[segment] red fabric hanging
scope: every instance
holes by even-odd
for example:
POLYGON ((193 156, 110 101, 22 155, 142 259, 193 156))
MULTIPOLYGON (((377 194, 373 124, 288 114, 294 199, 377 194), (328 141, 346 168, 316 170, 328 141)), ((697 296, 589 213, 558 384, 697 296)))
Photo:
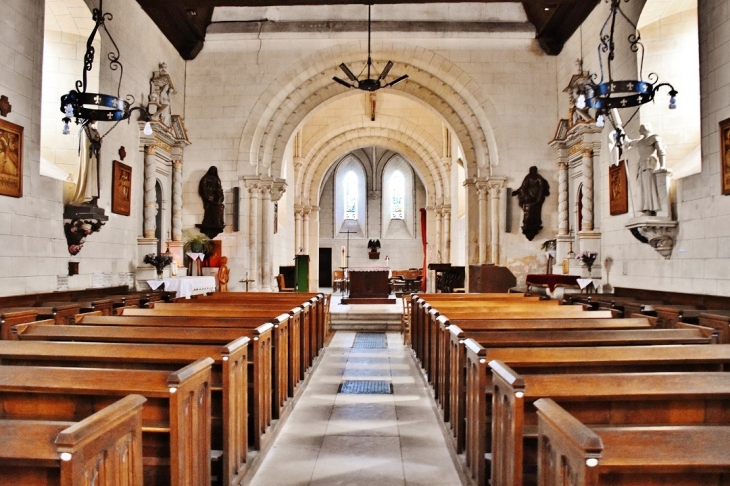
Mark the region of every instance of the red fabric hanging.
POLYGON ((420 208, 421 218, 421 228, 423 251, 422 277, 421 284, 421 291, 424 292, 426 291, 427 270, 427 214, 425 208, 420 208))

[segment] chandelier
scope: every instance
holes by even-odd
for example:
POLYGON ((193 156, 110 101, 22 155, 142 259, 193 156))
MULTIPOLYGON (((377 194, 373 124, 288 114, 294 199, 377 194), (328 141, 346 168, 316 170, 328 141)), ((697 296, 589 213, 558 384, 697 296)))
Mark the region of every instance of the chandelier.
POLYGON ((72 118, 83 129, 90 123, 97 121, 114 121, 119 122, 129 118, 133 111, 140 110, 142 119, 146 121, 145 134, 151 134, 152 130, 149 126, 149 116, 143 107, 130 108, 134 101, 134 97, 128 94, 124 100, 119 95, 123 73, 123 66, 119 60, 120 54, 118 47, 106 26, 105 22, 113 18, 112 14, 103 12, 103 0, 99 0, 99 9, 94 8, 91 15, 95 25, 87 41, 81 80, 77 80, 74 89, 61 96, 61 111, 64 115, 63 120, 64 124, 63 133, 69 135, 72 118), (93 44, 95 36, 101 28, 105 31, 114 49, 107 54, 111 71, 120 70, 117 95, 87 92, 87 73, 91 71, 94 63, 95 51, 93 44))
POLYGON ((642 43, 639 31, 635 23, 631 21, 621 9, 621 0, 605 0, 611 3, 609 15, 600 32, 600 42, 598 48, 600 72, 600 80, 595 82, 599 74, 593 74, 589 82, 585 85, 576 102, 576 108, 583 109, 587 106, 596 110, 597 126, 603 126, 603 119, 605 114, 610 119, 615 129, 621 129, 620 121, 614 120, 611 114, 612 109, 637 107, 631 118, 637 113, 640 106, 653 100, 659 88, 669 87, 669 109, 675 109, 677 92, 670 83, 658 83, 658 76, 655 72, 648 75, 648 81, 643 80, 644 47, 642 43), (627 36, 628 48, 639 55, 638 80, 617 80, 613 78, 612 64, 614 60, 616 47, 614 35, 617 20, 620 16, 633 27, 633 32, 627 36))
POLYGON ((378 77, 371 80, 371 70, 372 66, 371 51, 371 5, 368 3, 368 54, 366 68, 367 66, 367 78, 360 80, 359 76, 355 76, 345 63, 341 63, 339 66, 349 79, 350 83, 335 76, 333 80, 340 84, 349 88, 356 88, 365 91, 374 92, 381 88, 393 86, 408 78, 407 74, 399 77, 391 82, 382 85, 382 83, 388 74, 394 63, 389 60, 378 77))

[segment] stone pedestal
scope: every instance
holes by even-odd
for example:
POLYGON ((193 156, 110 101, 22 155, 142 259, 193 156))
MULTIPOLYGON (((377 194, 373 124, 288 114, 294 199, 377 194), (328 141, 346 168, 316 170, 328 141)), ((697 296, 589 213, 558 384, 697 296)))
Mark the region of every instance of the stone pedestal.
POLYGON ((650 245, 666 259, 670 258, 678 231, 678 222, 665 217, 651 216, 640 216, 629 221, 626 226, 637 239, 642 242, 650 245))

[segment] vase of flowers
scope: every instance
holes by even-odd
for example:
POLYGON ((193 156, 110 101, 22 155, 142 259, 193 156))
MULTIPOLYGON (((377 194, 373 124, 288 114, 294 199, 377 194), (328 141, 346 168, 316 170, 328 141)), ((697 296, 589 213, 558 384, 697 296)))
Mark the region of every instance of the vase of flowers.
POLYGON ((588 277, 590 277, 591 273, 592 267, 597 257, 597 252, 591 251, 581 251, 575 258, 580 261, 585 265, 587 269, 588 277))
POLYGON ((155 267, 157 274, 158 281, 162 278, 164 268, 168 266, 173 262, 173 257, 169 254, 157 254, 151 253, 144 256, 143 262, 151 265, 155 267))

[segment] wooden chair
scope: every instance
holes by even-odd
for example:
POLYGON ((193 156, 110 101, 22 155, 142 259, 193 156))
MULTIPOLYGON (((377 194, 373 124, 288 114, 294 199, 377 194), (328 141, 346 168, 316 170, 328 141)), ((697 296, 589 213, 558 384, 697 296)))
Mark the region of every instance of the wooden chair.
POLYGON ((404 345, 411 345, 410 334, 411 310, 411 294, 403 294, 401 298, 403 309, 401 324, 401 332, 403 335, 404 345))
POLYGON ((276 278, 278 287, 279 288, 279 292, 294 292, 294 288, 291 288, 285 287, 285 279, 283 274, 278 274, 276 278))
POLYGON ((333 270, 333 292, 341 291, 342 292, 346 291, 346 280, 344 276, 344 270, 333 270))

